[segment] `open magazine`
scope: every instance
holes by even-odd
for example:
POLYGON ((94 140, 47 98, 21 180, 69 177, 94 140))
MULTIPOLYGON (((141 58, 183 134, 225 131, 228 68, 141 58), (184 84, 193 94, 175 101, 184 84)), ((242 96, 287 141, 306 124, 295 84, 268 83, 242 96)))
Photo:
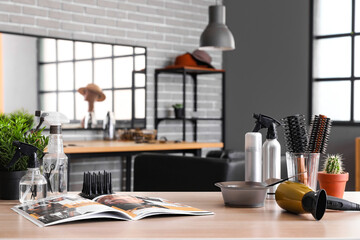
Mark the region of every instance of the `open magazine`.
POLYGON ((47 198, 16 206, 11 209, 25 217, 40 227, 85 219, 100 218, 110 218, 124 220, 137 220, 145 217, 162 214, 202 215, 209 215, 215 213, 206 211, 181 204, 172 202, 161 198, 144 197, 116 194, 98 196, 92 200, 86 199, 76 195, 66 195, 47 198))

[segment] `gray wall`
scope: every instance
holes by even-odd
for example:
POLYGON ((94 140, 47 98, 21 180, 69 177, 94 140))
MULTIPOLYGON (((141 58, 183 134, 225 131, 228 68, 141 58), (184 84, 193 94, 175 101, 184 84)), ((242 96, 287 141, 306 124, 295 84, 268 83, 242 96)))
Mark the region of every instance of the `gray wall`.
POLYGON ((27 37, 15 35, 4 34, 2 35, 3 51, 3 79, 5 79, 4 84, 4 112, 9 113, 19 109, 23 109, 29 112, 33 112, 36 110, 37 102, 37 62, 36 39, 31 37, 27 37))
MULTIPOLYGON (((242 0, 238 1, 226 0, 227 12, 227 23, 234 35, 237 45, 235 51, 224 53, 224 65, 227 72, 226 101, 226 138, 227 148, 244 150, 244 134, 254 127, 253 113, 261 113, 272 116, 277 119, 297 113, 305 114, 308 120, 309 74, 309 1, 289 0, 242 0)), ((333 127, 327 153, 344 153, 346 170, 350 172, 350 180, 347 186, 348 191, 354 189, 355 170, 354 165, 355 154, 354 141, 360 131, 355 127, 333 127)), ((279 140, 282 146, 282 153, 285 149, 283 131, 279 129, 279 140)), ((266 130, 262 130, 264 140, 266 136, 266 130)))

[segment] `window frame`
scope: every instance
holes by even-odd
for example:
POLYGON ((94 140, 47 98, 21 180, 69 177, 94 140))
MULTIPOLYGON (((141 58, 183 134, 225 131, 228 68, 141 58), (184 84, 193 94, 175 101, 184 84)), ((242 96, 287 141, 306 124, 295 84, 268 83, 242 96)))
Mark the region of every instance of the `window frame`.
MULTIPOLYGON (((39 109, 41 105, 41 95, 48 93, 56 93, 56 109, 58 112, 59 106, 59 93, 73 93, 74 107, 73 111, 74 115, 74 119, 70 119, 70 124, 65 129, 74 129, 78 130, 83 128, 71 127, 72 123, 78 125, 81 121, 76 119, 76 95, 77 91, 76 87, 76 76, 75 63, 80 62, 91 61, 92 67, 92 82, 93 84, 95 79, 94 74, 94 62, 97 60, 111 59, 112 69, 111 77, 112 82, 110 88, 102 88, 103 91, 112 91, 112 112, 114 112, 115 100, 114 92, 120 90, 131 90, 131 120, 116 120, 116 129, 123 128, 138 128, 142 129, 146 128, 147 110, 147 47, 143 46, 133 45, 117 44, 100 42, 58 38, 48 37, 37 37, 37 92, 37 104, 39 109), (130 87, 114 87, 114 59, 124 58, 126 57, 132 57, 133 63, 132 78, 130 87), (47 64, 56 64, 56 90, 41 90, 41 74, 40 72, 41 66, 47 64), (59 90, 59 80, 58 69, 61 63, 73 63, 73 78, 74 80, 72 90, 59 90), (41 61, 40 50, 41 39, 54 39, 56 42, 56 61, 41 61), (71 60, 58 60, 58 55, 57 51, 58 41, 62 40, 67 41, 71 41, 73 45, 73 56, 71 60), (144 90, 145 95, 144 110, 144 118, 135 118, 135 112, 136 107, 135 104, 135 93, 137 89, 144 90), (75 59, 75 48, 76 42, 90 43, 92 50, 91 58, 75 59), (110 57, 94 57, 94 44, 102 44, 111 45, 112 53, 110 57), (132 47, 132 54, 120 55, 114 55, 114 46, 128 47, 132 47), (135 62, 136 56, 144 56, 145 60, 145 68, 140 70, 136 70, 135 62), (144 86, 139 87, 135 86, 135 74, 144 74, 145 81, 144 86), (140 48, 144 49, 144 53, 136 53, 136 48, 140 48)), ((98 119, 98 127, 91 129, 96 130, 101 129, 103 119, 98 119)), ((91 130, 90 128, 85 130, 91 130)))
MULTIPOLYGON (((310 35, 309 42, 309 99, 309 103, 308 107, 309 111, 309 117, 314 115, 313 111, 314 91, 313 83, 318 82, 346 81, 350 81, 351 86, 350 87, 351 96, 350 97, 350 121, 345 121, 333 120, 331 125, 346 126, 360 126, 360 121, 354 121, 354 116, 355 92, 354 85, 356 80, 360 80, 360 76, 356 78, 354 74, 355 70, 355 37, 360 36, 360 32, 355 32, 355 0, 351 0, 352 7, 351 12, 351 33, 333 34, 319 35, 315 35, 314 31, 314 27, 315 21, 314 22, 315 10, 315 0, 310 0, 310 6, 309 37, 310 35), (313 76, 314 70, 314 41, 322 39, 330 39, 339 38, 342 37, 351 37, 351 68, 350 77, 338 77, 316 78, 313 76)), ((309 123, 311 120, 309 118, 309 123)))

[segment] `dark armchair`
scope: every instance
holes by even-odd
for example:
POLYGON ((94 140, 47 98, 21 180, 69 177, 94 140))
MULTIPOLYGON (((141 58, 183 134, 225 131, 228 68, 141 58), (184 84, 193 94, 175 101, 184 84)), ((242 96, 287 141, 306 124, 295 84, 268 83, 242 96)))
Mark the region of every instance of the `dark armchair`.
POLYGON ((214 186, 214 183, 224 181, 229 181, 244 180, 244 161, 239 159, 200 157, 178 156, 162 154, 153 154, 147 153, 136 156, 134 164, 134 191, 215 191, 220 190, 214 186))
MULTIPOLYGON (((218 191, 219 189, 213 183, 225 181, 244 181, 245 177, 245 156, 244 152, 228 150, 222 151, 210 151, 205 158, 201 157, 178 156, 162 154, 150 154, 152 153, 140 154, 135 157, 134 170, 134 191, 218 191)), ((285 156, 282 156, 281 171, 281 177, 286 179, 287 175, 285 156)))

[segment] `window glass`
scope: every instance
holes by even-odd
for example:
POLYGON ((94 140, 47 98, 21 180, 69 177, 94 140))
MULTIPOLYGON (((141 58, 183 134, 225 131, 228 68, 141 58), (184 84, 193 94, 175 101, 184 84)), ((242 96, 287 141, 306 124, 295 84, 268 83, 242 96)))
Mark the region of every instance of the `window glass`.
POLYGON ((56 76, 56 64, 42 64, 44 65, 40 65, 40 90, 45 91, 53 91, 57 89, 56 76))
MULTIPOLYGON (((354 60, 354 73, 355 77, 360 77, 360 37, 358 36, 356 36, 355 39, 355 43, 354 60)), ((359 3, 360 5, 360 0, 359 3)), ((360 18, 360 15, 359 16, 360 18)))
POLYGON ((132 83, 133 60, 133 58, 131 57, 122 57, 120 58, 115 58, 114 61, 114 87, 117 88, 127 87, 131 87, 132 83))
POLYGON ((145 105, 143 104, 145 101, 145 89, 139 89, 135 90, 135 118, 145 118, 145 105))
POLYGON ((360 122, 360 82, 359 80, 354 82, 354 121, 359 122, 360 122))
POLYGON ((67 62, 65 63, 59 63, 58 66, 58 89, 61 90, 72 90, 74 86, 74 82, 73 67, 73 63, 71 62, 67 62))
POLYGON ((115 56, 132 55, 133 53, 133 47, 123 46, 114 46, 114 56, 115 56))
POLYGON ((41 110, 46 111, 57 111, 57 100, 56 93, 45 93, 40 95, 40 103, 41 110))
POLYGON ((350 81, 327 81, 323 82, 314 82, 313 87, 314 87, 313 106, 313 114, 321 114, 325 115, 333 120, 338 121, 349 121, 351 116, 350 117, 351 97, 351 85, 350 81))
POLYGON ((59 102, 58 111, 64 114, 70 119, 74 119, 74 93, 72 92, 64 92, 58 94, 58 100, 59 102))
POLYGON ((79 120, 80 121, 85 117, 87 112, 88 112, 88 104, 85 100, 84 102, 84 96, 77 92, 75 96, 76 97, 75 100, 76 101, 75 106, 76 110, 75 114, 75 120, 79 120))
POLYGON ((79 60, 82 59, 88 59, 92 58, 92 45, 91 43, 83 42, 75 42, 75 59, 79 60))
POLYGON ((131 94, 131 90, 118 90, 114 92, 114 103, 115 119, 118 120, 130 120, 132 115, 132 103, 131 99, 132 95, 131 94))
POLYGON ((94 44, 94 57, 97 58, 108 57, 112 56, 112 46, 108 44, 94 44))
POLYGON ((135 86, 138 87, 145 87, 145 74, 143 73, 135 73, 135 86))
POLYGON ((143 55, 141 56, 135 56, 135 70, 137 71, 144 70, 145 68, 145 56, 143 55))
POLYGON ((75 80, 76 78, 75 84, 75 88, 77 89, 83 87, 92 82, 92 61, 78 61, 80 62, 75 62, 75 80))
POLYGON ((98 85, 101 88, 111 88, 112 86, 112 60, 110 59, 105 59, 101 60, 95 60, 94 63, 94 83, 98 85))
POLYGON ((73 58, 73 43, 72 41, 64 40, 58 40, 57 43, 57 51, 58 61, 65 61, 72 60, 73 58))
POLYGON ((104 91, 105 96, 106 94, 106 98, 104 101, 100 102, 96 102, 95 105, 95 112, 97 120, 104 120, 108 111, 113 111, 112 108, 112 91, 108 90, 110 91, 104 91))
POLYGON ((140 47, 136 47, 135 50, 135 54, 141 54, 145 53, 145 48, 140 47))
POLYGON ((356 32, 360 32, 360 0, 355 0, 355 30, 356 32))
POLYGON ((41 39, 39 43, 40 43, 40 53, 39 58, 40 56, 40 61, 45 62, 52 62, 56 61, 56 41, 57 40, 53 39, 43 38, 45 39, 41 39))
POLYGON ((315 35, 325 35, 346 33, 351 32, 352 1, 350 0, 314 0, 315 6, 314 6, 316 14, 314 15, 316 24, 314 27, 315 35))
POLYGON ((346 77, 350 77, 351 71, 351 37, 339 37, 341 38, 320 39, 314 42, 314 78, 323 78, 346 77))

